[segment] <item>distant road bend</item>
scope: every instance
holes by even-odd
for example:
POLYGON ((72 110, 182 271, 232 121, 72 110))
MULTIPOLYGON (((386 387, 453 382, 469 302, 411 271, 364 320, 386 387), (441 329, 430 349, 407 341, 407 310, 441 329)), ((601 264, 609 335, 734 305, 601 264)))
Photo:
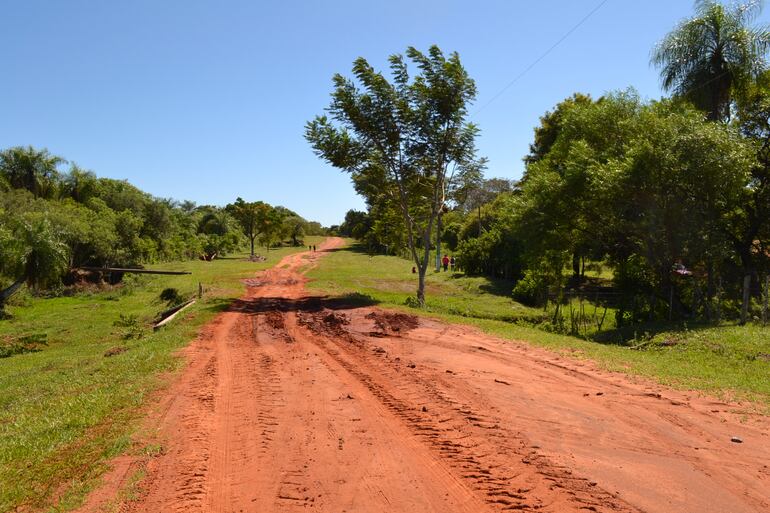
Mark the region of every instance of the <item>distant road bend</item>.
POLYGON ((147 465, 138 496, 119 504, 120 512, 178 512, 259 513, 304 511, 341 512, 475 513, 508 511, 561 512, 757 513, 770 511, 770 426, 765 416, 735 413, 736 406, 599 371, 591 364, 485 335, 474 329, 369 307, 355 309, 336 301, 307 295, 301 270, 343 243, 331 237, 314 253, 294 254, 248 281, 247 295, 218 317, 184 352, 189 365, 162 398, 158 412, 146 420, 162 441, 164 452, 145 463, 129 457, 117 458, 103 485, 90 496, 81 511, 101 511, 104 505, 122 501, 118 492, 141 465, 147 465), (738 434, 744 443, 730 442, 738 434))

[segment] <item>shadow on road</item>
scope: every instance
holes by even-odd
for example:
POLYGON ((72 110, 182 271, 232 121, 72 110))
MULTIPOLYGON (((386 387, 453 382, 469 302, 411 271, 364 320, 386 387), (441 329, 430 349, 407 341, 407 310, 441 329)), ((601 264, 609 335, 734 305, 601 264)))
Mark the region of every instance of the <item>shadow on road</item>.
POLYGON ((291 312, 317 312, 325 310, 336 310, 362 308, 377 305, 378 301, 366 295, 354 293, 341 296, 332 297, 328 296, 317 297, 309 297, 298 299, 290 299, 278 297, 263 297, 251 299, 239 299, 232 302, 226 310, 243 313, 256 314, 272 311, 291 312))

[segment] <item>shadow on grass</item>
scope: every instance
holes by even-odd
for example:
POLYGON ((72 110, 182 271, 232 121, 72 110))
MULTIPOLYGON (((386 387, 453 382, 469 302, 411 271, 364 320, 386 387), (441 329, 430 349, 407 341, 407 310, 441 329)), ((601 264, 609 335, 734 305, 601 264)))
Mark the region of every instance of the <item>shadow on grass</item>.
POLYGON ((376 256, 380 254, 378 253, 370 252, 363 244, 359 243, 354 243, 350 245, 328 249, 318 250, 318 252, 325 252, 329 253, 342 252, 348 252, 367 255, 372 256, 376 256))
POLYGON ((470 275, 459 272, 452 272, 449 278, 459 280, 465 278, 480 278, 486 280, 486 283, 480 284, 479 289, 480 291, 505 298, 512 299, 512 292, 515 284, 514 280, 477 275, 470 275))
POLYGON ((206 300, 201 309, 203 311, 216 313, 220 313, 228 310, 228 309, 233 302, 233 300, 229 298, 214 298, 206 300))
POLYGON ((660 321, 628 325, 618 328, 609 329, 596 333, 590 337, 590 341, 606 345, 614 345, 630 347, 647 345, 656 336, 662 333, 671 333, 670 340, 664 340, 651 346, 665 345, 676 345, 677 335, 714 328, 715 324, 706 322, 660 321))

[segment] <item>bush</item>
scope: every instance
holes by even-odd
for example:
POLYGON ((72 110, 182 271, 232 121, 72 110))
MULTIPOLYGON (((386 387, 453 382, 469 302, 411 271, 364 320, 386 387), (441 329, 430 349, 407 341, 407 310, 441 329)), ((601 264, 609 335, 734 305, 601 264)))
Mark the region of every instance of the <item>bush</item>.
POLYGON ((520 303, 531 306, 541 306, 545 304, 546 296, 546 275, 534 269, 526 270, 524 277, 517 282, 512 292, 513 298, 520 303))
POLYGON ((165 288, 161 293, 159 297, 163 301, 164 301, 171 307, 181 304, 184 300, 180 295, 178 289, 174 288, 165 288))

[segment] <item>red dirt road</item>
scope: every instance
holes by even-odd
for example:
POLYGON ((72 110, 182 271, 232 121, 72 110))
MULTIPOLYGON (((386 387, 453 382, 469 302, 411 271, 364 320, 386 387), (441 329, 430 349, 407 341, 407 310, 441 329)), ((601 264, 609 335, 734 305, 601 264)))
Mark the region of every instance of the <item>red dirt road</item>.
MULTIPOLYGON (((149 460, 138 496, 118 504, 121 512, 344 512, 475 513, 504 511, 583 512, 770 512, 770 421, 758 415, 742 422, 733 405, 669 390, 595 370, 592 365, 558 357, 552 353, 484 335, 474 329, 368 308, 351 308, 338 301, 307 296, 299 270, 342 242, 331 238, 316 253, 295 254, 249 281, 248 295, 210 325, 185 351, 189 364, 162 401, 159 414, 148 420, 164 444, 163 454, 149 460), (731 443, 731 436, 740 436, 744 443, 731 443)), ((119 459, 103 487, 91 496, 82 511, 100 511, 130 474, 131 464, 119 459)))

